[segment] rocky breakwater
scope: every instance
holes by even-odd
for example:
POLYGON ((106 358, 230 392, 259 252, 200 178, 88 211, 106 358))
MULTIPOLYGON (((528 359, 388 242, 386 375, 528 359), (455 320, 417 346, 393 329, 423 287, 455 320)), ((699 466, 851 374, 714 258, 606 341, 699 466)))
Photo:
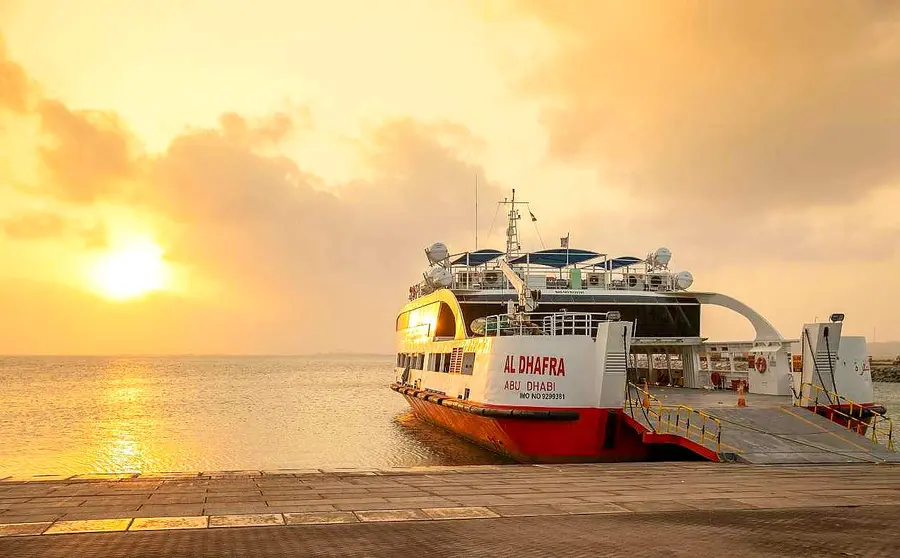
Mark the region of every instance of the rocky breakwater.
POLYGON ((891 382, 900 383, 900 363, 886 363, 872 362, 872 380, 876 382, 891 382))

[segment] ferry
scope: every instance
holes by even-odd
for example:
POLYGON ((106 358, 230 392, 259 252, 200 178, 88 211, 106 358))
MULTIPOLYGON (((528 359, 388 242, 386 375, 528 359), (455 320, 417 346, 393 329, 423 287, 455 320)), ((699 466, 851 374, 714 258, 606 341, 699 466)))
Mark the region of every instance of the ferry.
POLYGON ((409 287, 409 301, 400 309, 396 321, 396 369, 391 388, 405 397, 417 416, 511 459, 527 462, 634 461, 691 456, 719 460, 752 455, 752 451, 743 452, 734 427, 729 443, 722 442, 723 420, 707 394, 736 393, 736 408, 744 395, 769 408, 784 404, 803 407, 860 437, 876 432, 875 422, 886 420, 883 408, 875 404, 864 337, 841 337, 842 315, 835 314, 830 322, 805 325, 800 339, 785 339, 769 321, 747 305, 725 294, 691 291, 693 274, 672 269, 672 251, 661 247, 643 257, 619 256, 568 247, 568 236, 560 240, 560 247, 523 253, 518 234, 523 204, 513 196, 502 201, 507 219, 505 250, 485 249, 453 253, 440 241, 424 249, 429 266, 422 279, 409 287), (700 335, 701 308, 710 305, 725 307, 746 318, 756 331, 753 341, 714 343, 700 335), (694 407, 677 400, 678 394, 693 396, 694 407))

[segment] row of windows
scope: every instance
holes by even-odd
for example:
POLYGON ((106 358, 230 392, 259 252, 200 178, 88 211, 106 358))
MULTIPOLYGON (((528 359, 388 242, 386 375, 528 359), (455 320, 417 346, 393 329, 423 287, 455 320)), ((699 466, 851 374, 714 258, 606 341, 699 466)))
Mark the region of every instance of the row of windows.
POLYGON ((453 353, 414 353, 410 354, 400 353, 397 356, 397 366, 404 368, 408 367, 414 370, 420 370, 447 373, 453 372, 465 375, 472 375, 474 367, 475 353, 463 353, 458 348, 456 358, 457 362, 453 363, 453 353))
MULTIPOLYGON (((700 337, 700 304, 613 304, 597 303, 585 304, 572 301, 567 303, 551 302, 542 302, 538 311, 550 313, 560 312, 565 309, 571 312, 603 313, 615 310, 620 312, 622 321, 635 323, 634 336, 639 337, 700 337)), ((505 304, 462 302, 460 305, 468 334, 472 336, 471 323, 477 318, 506 313, 505 304)))

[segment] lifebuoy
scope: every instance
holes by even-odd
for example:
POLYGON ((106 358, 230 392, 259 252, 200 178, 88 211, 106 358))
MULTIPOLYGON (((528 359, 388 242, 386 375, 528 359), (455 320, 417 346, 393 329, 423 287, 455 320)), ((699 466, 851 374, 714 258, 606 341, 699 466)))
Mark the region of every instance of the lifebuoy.
POLYGON ((760 373, 765 373, 767 369, 767 363, 766 359, 762 356, 758 356, 755 361, 755 366, 756 370, 760 373))

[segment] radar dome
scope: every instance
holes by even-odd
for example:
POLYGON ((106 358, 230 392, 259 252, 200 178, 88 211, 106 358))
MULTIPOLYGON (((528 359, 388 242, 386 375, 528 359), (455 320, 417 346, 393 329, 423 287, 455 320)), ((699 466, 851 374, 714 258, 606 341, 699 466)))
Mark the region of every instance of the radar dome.
POLYGON ((449 287, 452 283, 452 275, 449 270, 442 267, 432 267, 425 274, 427 282, 431 285, 437 287, 449 287))
POLYGON ((693 283, 693 277, 691 273, 687 271, 683 271, 677 273, 674 278, 674 286, 676 290, 685 290, 689 288, 693 283))
POLYGON ((433 264, 441 262, 445 260, 449 257, 449 251, 446 245, 440 242, 434 243, 425 250, 429 263, 433 264))
POLYGON ((665 267, 668 265, 671 260, 672 254, 670 250, 664 247, 658 249, 652 254, 651 258, 651 262, 654 266, 665 267))

